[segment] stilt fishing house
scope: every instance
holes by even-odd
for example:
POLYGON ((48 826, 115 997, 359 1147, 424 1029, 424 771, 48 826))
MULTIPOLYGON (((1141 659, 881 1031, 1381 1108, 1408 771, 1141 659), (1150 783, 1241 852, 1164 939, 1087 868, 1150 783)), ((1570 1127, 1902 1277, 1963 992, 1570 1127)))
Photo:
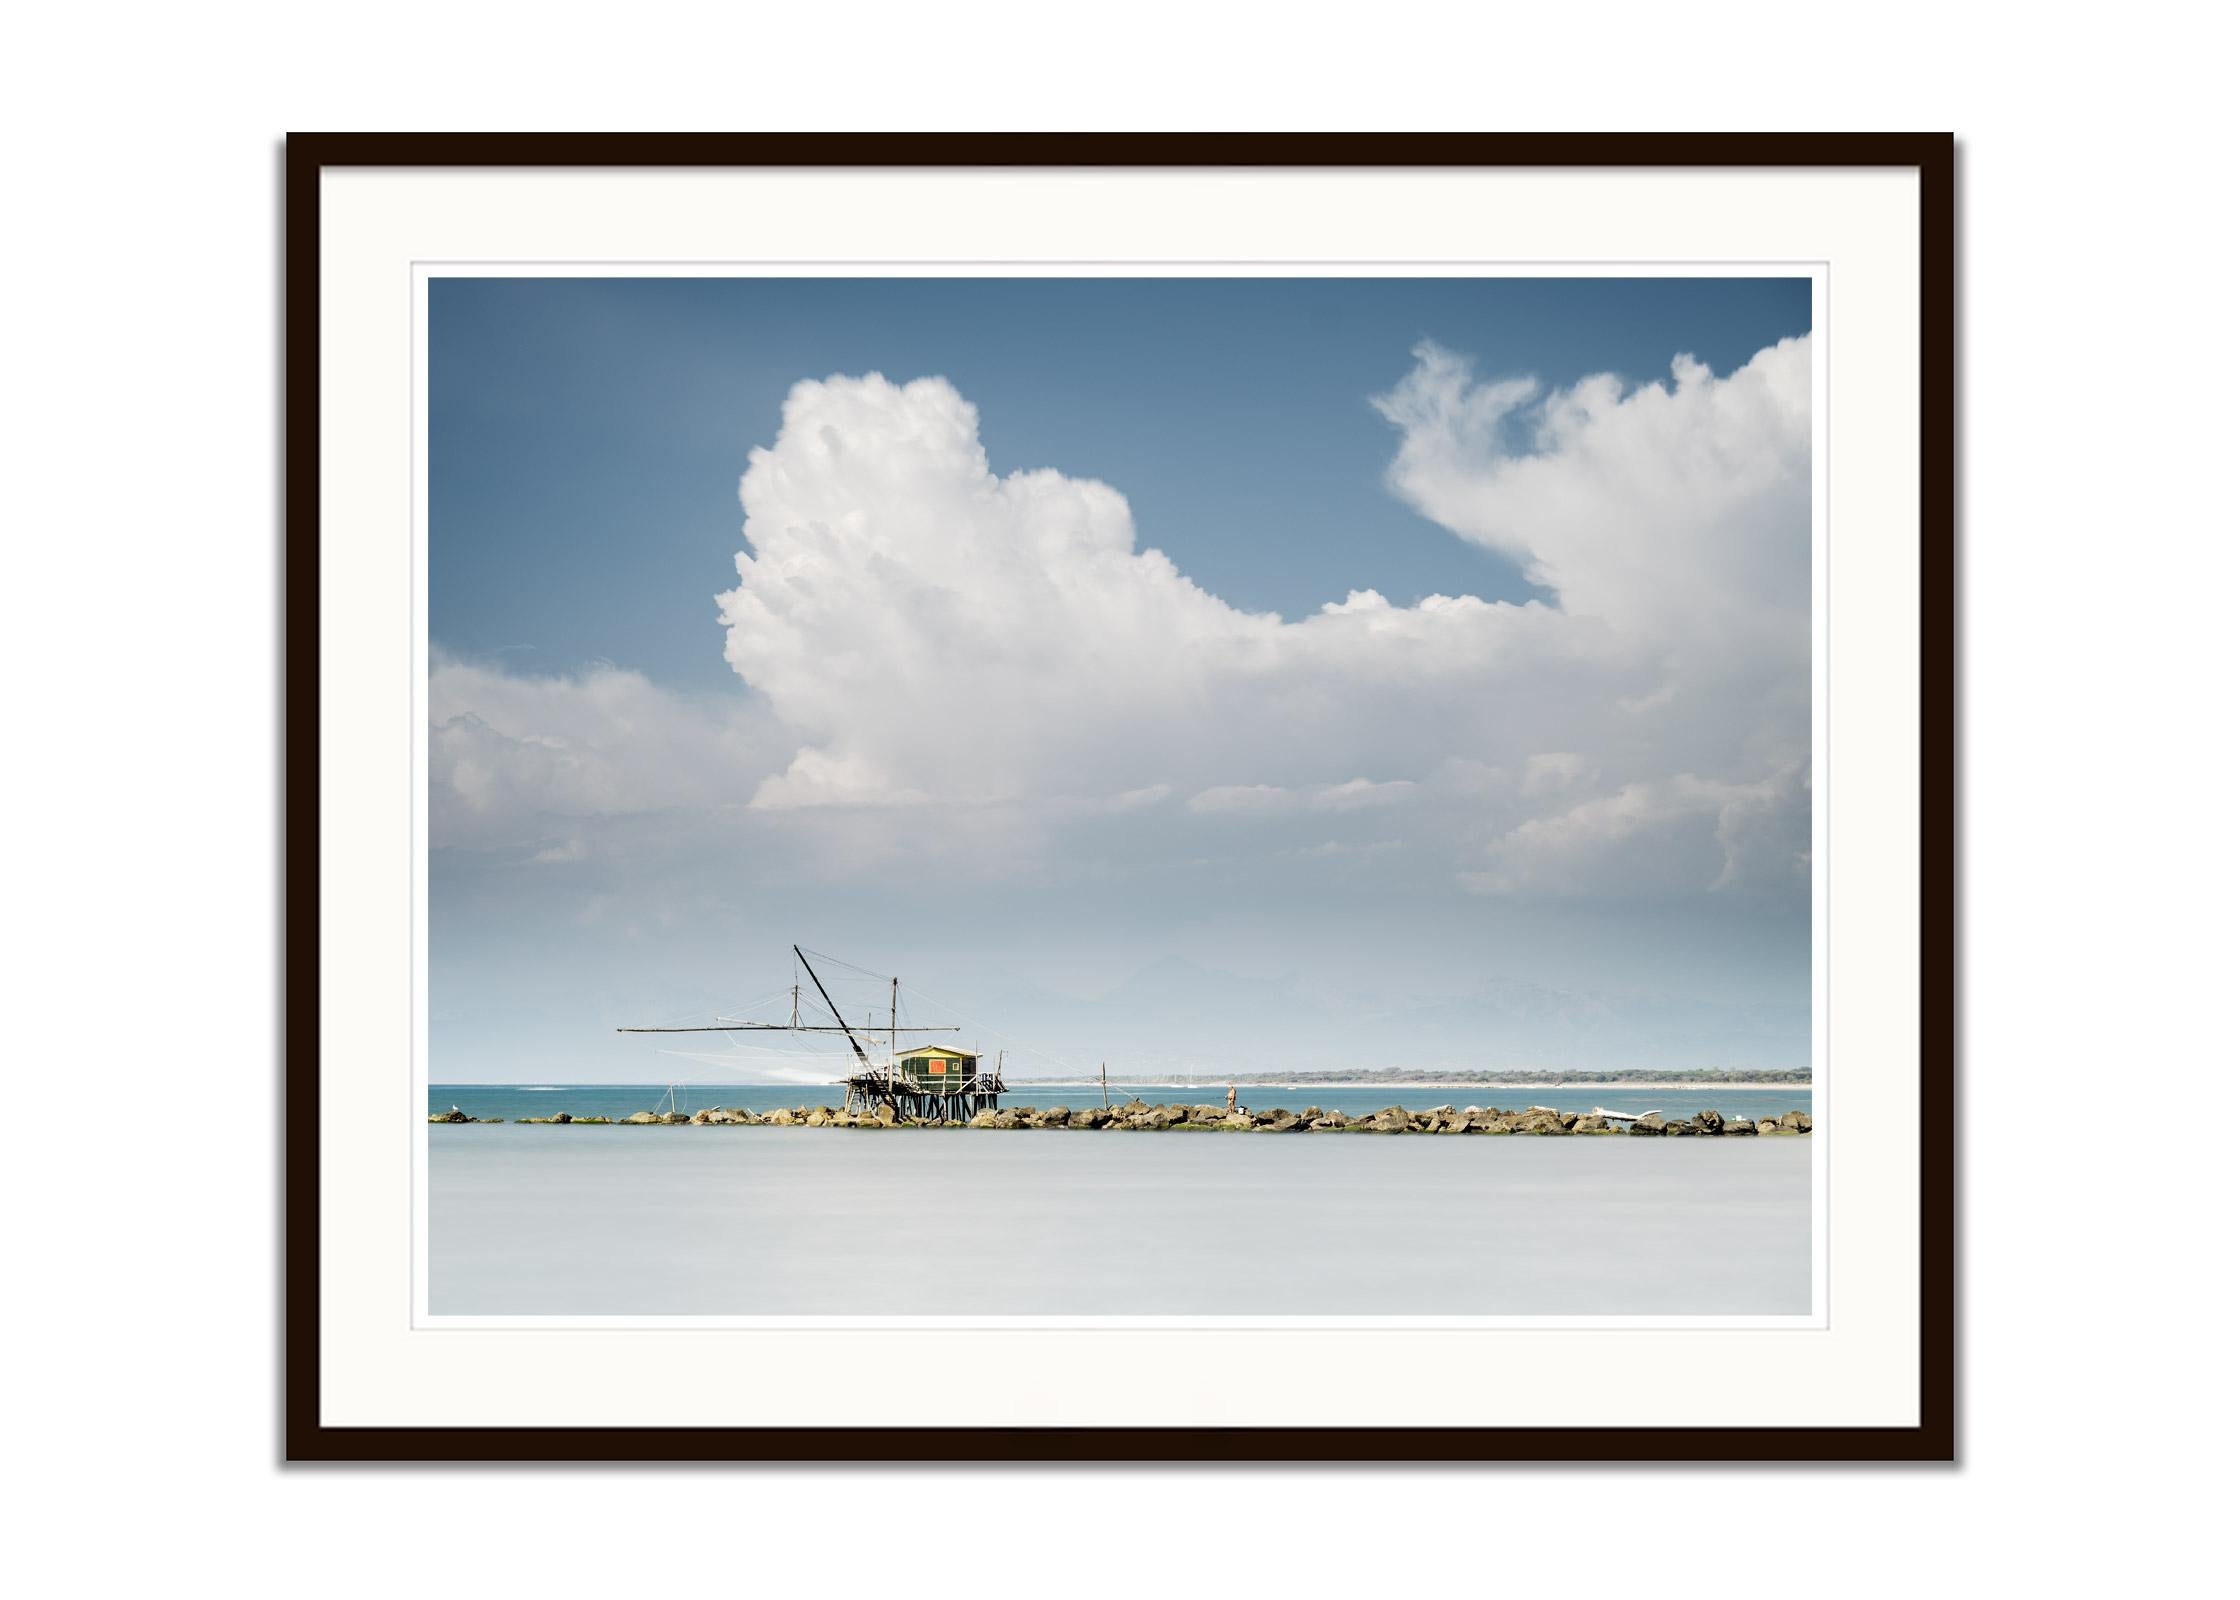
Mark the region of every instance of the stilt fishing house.
POLYGON ((800 971, 806 971, 832 1022, 825 1024, 801 1021, 799 981, 794 984, 792 1013, 785 1023, 720 1020, 714 1024, 671 1027, 625 1027, 616 1031, 630 1033, 733 1032, 763 1031, 846 1036, 859 1069, 845 1078, 845 1108, 870 1110, 884 1104, 917 1121, 965 1120, 980 1110, 995 1108, 1004 1089, 1000 1052, 994 1070, 984 1070, 980 1053, 932 1044, 902 1050, 899 1045, 900 1032, 958 1032, 956 1025, 904 1026, 899 1023, 899 979, 888 978, 890 1014, 885 1058, 875 1061, 865 1047, 864 1038, 875 1038, 876 1027, 868 1021, 861 1030, 848 1025, 807 956, 798 945, 792 946, 800 971))

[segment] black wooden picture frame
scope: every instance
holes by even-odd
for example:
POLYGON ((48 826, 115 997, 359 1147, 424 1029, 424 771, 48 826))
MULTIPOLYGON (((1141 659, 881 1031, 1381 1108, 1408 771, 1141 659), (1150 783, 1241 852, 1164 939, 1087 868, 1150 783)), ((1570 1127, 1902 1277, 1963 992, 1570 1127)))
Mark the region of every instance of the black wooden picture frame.
POLYGON ((311 133, 289 135, 285 151, 285 918, 283 1351, 284 1445, 288 1461, 582 1460, 587 1461, 1580 1461, 1953 1460, 1956 1447, 1956 914, 1955 143, 1949 134, 1419 134, 897 135, 311 133), (1920 839, 1919 1420, 1915 1427, 1153 1428, 333 1427, 320 1417, 320 711, 320 178, 342 168, 831 168, 868 166, 1051 168, 1898 168, 1919 172, 1921 655, 1920 839))

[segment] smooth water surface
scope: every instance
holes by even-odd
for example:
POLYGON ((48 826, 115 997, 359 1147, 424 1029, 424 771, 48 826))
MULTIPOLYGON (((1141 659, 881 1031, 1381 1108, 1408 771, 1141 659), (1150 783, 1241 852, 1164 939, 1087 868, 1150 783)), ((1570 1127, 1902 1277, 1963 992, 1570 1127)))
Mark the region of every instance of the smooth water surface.
POLYGON ((428 1128, 432 1311, 438 1314, 1516 1314, 1802 1314, 1810 1302, 1810 1138, 1712 1139, 684 1127, 535 1127, 438 1125, 428 1128))

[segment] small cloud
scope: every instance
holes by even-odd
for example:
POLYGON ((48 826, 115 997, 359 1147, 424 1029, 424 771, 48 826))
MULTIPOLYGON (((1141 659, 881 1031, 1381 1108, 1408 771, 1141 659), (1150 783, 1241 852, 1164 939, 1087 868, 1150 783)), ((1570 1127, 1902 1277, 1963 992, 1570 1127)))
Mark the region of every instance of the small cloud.
POLYGON ((1322 788, 1312 796, 1309 803, 1314 810, 1343 812, 1392 804, 1405 798, 1417 786, 1410 780, 1372 781, 1366 778, 1355 779, 1322 788))
POLYGON ((1522 788, 1526 795, 1562 793, 1581 786, 1589 776, 1588 764, 1583 756, 1569 751, 1532 754, 1526 760, 1522 788))
POLYGON ((1721 781, 1684 773, 1670 779, 1637 782, 1522 823, 1491 844, 1489 867, 1458 874, 1463 887, 1481 894, 1731 891, 1783 886, 1808 880, 1810 819, 1808 783, 1801 765, 1787 766, 1751 784, 1721 781))
POLYGON ((1105 801, 1103 809, 1115 813, 1132 812, 1159 804, 1172 794, 1172 786, 1165 784, 1157 784, 1129 790, 1111 796, 1105 801))
POLYGON ((585 840, 579 836, 573 836, 558 844, 540 850, 530 859, 537 864, 558 864, 578 862, 588 859, 589 851, 585 840))
POLYGON ((1476 797, 1509 792, 1513 786, 1509 773, 1502 767, 1470 758, 1450 757, 1442 761, 1431 781, 1438 790, 1456 795, 1476 797))
POLYGON ((1288 809, 1296 798, 1289 789, 1269 785, 1234 785, 1213 787, 1199 792, 1186 803, 1191 812, 1199 814, 1265 814, 1288 809))

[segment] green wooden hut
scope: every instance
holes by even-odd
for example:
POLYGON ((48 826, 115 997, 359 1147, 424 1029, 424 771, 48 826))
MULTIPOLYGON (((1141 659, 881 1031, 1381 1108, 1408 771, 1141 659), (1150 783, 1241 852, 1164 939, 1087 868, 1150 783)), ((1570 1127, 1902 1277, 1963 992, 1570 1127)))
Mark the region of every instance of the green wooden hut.
POLYGON ((978 1076, 979 1060, 975 1054, 940 1045, 924 1045, 902 1052, 896 1057, 898 1071, 903 1084, 912 1091, 945 1096, 971 1092, 978 1076))

